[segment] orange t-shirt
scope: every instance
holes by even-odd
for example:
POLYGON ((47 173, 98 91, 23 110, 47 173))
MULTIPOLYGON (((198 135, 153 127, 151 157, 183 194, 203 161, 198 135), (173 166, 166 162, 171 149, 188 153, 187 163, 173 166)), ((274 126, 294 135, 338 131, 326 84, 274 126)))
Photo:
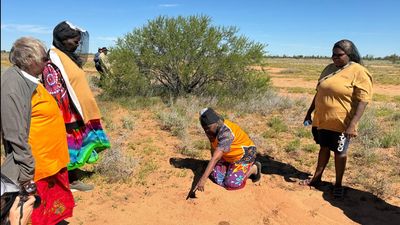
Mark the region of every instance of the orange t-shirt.
MULTIPOLYGON (((232 133, 234 138, 230 146, 230 147, 229 151, 225 152, 224 152, 222 157, 225 161, 230 162, 236 162, 240 160, 243 156, 245 152, 244 148, 252 146, 255 146, 251 139, 248 136, 238 125, 230 121, 225 119, 224 122, 225 126, 229 128, 232 133)), ((218 146, 218 138, 216 138, 212 143, 212 146, 215 150, 218 146)))
POLYGON ((63 168, 65 168, 69 162, 69 156, 65 125, 62 115, 55 100, 40 83, 36 89, 32 96, 32 111, 29 138, 29 143, 31 147, 33 156, 35 160, 35 168, 34 181, 37 181, 55 174, 63 168))

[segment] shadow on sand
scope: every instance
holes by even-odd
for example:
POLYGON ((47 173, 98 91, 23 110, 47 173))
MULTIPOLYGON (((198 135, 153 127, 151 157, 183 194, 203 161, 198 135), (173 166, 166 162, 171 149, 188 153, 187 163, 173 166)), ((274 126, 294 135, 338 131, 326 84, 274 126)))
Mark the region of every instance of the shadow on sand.
MULTIPOLYGON (((345 189, 345 194, 343 198, 335 198, 332 194, 333 185, 328 182, 324 182, 318 187, 315 188, 322 192, 323 198, 333 206, 342 210, 345 215, 356 223, 368 225, 385 224, 399 224, 400 218, 400 207, 388 203, 371 193, 347 187, 345 189)), ((311 174, 299 170, 289 164, 277 161, 272 156, 258 154, 257 159, 262 165, 262 174, 273 174, 283 176, 286 182, 295 182, 299 179, 307 179, 311 174)), ((207 165, 208 160, 201 160, 190 158, 170 158, 170 164, 177 168, 184 168, 192 170, 194 176, 191 188, 188 195, 188 198, 196 198, 195 194, 192 190, 202 175, 207 165)))
POLYGON ((289 164, 277 161, 272 157, 267 155, 257 154, 256 160, 260 162, 262 164, 262 168, 261 172, 264 174, 274 174, 279 175, 284 177, 285 181, 290 182, 297 182, 292 178, 298 179, 302 179, 300 180, 306 179, 312 174, 304 172, 303 172, 297 169, 291 165, 289 164))
POLYGON ((68 176, 69 174, 70 183, 71 181, 80 180, 85 178, 89 178, 95 173, 92 171, 88 171, 82 170, 78 168, 71 171, 69 171, 68 176))
POLYGON ((197 183, 200 179, 207 166, 208 162, 208 160, 202 160, 190 158, 170 158, 169 162, 172 165, 176 168, 184 168, 192 170, 194 177, 191 186, 190 190, 186 198, 186 199, 191 198, 196 198, 195 191, 194 189, 197 183))
POLYGON ((323 198, 333 206, 341 209, 346 216, 355 222, 360 224, 367 225, 386 224, 384 225, 399 224, 400 222, 400 207, 388 203, 382 199, 371 193, 349 187, 345 187, 345 195, 341 198, 334 197, 332 192, 333 188, 333 184, 328 182, 323 182, 323 184, 314 188, 322 192, 323 198))
MULTIPOLYGON (((346 216, 355 222, 363 225, 392 224, 400 224, 400 207, 388 203, 371 193, 348 187, 345 187, 345 194, 343 198, 335 198, 332 193, 333 187, 332 183, 326 182, 322 182, 322 184, 315 188, 322 192, 323 198, 333 206, 341 209, 346 216)), ((257 160, 262 163, 262 173, 267 174, 275 174, 283 176, 286 182, 296 182, 293 178, 299 179, 301 180, 309 178, 311 174, 300 171, 291 165, 277 161, 273 157, 266 155, 257 155, 257 160)))

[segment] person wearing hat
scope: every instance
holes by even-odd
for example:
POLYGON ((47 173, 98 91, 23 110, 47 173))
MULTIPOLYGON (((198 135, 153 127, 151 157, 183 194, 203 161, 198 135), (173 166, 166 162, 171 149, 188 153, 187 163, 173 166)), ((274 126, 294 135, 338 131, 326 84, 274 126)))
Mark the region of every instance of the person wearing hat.
POLYGON ((110 65, 107 54, 108 54, 108 49, 105 47, 103 47, 99 56, 99 63, 102 71, 100 79, 103 80, 105 76, 107 76, 109 74, 110 70, 110 65))
POLYGON ((97 162, 99 158, 98 153, 106 149, 110 148, 110 142, 102 125, 101 120, 102 116, 94 95, 87 80, 85 71, 83 70, 84 54, 79 53, 87 48, 89 35, 87 31, 76 26, 67 21, 62 21, 53 29, 53 45, 49 52, 51 63, 48 63, 42 73, 43 81, 45 87, 57 101, 59 109, 63 115, 66 131, 66 136, 70 160, 67 166, 71 191, 91 191, 95 186, 81 182, 82 174, 78 169, 83 167, 87 163, 91 164, 97 162))
POLYGON ((204 186, 209 176, 214 182, 228 190, 236 190, 244 187, 248 178, 255 182, 259 181, 261 177, 261 163, 255 161, 256 157, 256 147, 253 142, 245 132, 236 124, 219 116, 212 108, 206 108, 200 111, 200 122, 211 144, 212 156, 203 175, 195 187, 194 190, 204 191, 204 186))
POLYGON ((98 48, 98 52, 94 55, 93 62, 94 60, 96 70, 101 74, 102 72, 103 74, 103 71, 100 64, 100 55, 102 51, 102 48, 98 48))

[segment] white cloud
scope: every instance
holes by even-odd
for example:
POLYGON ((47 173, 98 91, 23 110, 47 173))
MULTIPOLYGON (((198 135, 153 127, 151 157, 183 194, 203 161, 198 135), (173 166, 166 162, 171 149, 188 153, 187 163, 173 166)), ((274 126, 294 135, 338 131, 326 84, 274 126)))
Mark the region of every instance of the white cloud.
POLYGON ((27 33, 44 34, 50 34, 52 33, 52 29, 51 28, 39 25, 23 24, 1 24, 1 30, 9 31, 14 32, 23 32, 27 33))
POLYGON ((178 4, 160 4, 157 6, 164 8, 178 7, 180 5, 178 4))

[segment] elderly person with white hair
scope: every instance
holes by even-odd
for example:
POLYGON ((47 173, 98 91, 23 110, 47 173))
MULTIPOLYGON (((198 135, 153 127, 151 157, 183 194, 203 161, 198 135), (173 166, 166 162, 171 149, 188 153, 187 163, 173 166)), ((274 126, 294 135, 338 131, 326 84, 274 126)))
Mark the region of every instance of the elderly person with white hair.
POLYGON ((20 193, 32 194, 36 193, 42 199, 41 204, 32 212, 32 224, 55 224, 71 216, 74 205, 73 195, 69 189, 67 166, 69 159, 68 148, 66 138, 66 131, 63 119, 56 102, 39 81, 38 77, 42 72, 48 59, 45 47, 40 40, 29 37, 23 37, 15 41, 10 52, 9 59, 13 66, 7 69, 1 77, 1 128, 6 157, 0 171, 15 184, 20 187, 20 193))

